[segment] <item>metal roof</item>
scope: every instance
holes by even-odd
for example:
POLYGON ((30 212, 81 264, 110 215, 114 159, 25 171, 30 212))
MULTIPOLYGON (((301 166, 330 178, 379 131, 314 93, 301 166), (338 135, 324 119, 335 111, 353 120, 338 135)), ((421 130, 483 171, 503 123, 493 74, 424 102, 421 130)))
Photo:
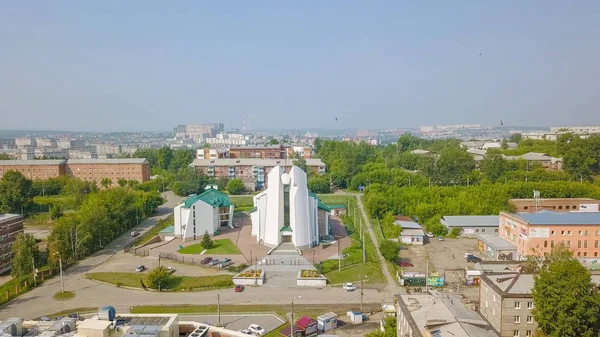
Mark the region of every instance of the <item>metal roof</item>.
POLYGON ((174 233, 174 225, 170 225, 172 226, 169 226, 160 231, 159 233, 174 233))
POLYGON ((202 201, 214 207, 228 207, 231 205, 231 201, 229 199, 226 194, 214 189, 210 189, 196 196, 190 197, 183 202, 183 207, 189 208, 198 201, 202 201))
POLYGON ((494 236, 480 236, 479 239, 487 245, 494 249, 498 251, 517 250, 516 246, 500 237, 496 235, 492 235, 494 236))
POLYGON ((600 212, 560 212, 562 213, 547 211, 546 212, 530 213, 521 213, 513 214, 517 217, 522 219, 531 225, 600 225, 600 212))
POLYGON ((18 214, 2 213, 0 213, 0 222, 7 221, 19 218, 23 217, 22 216, 18 214))
MULTIPOLYGON (((219 158, 217 159, 196 159, 189 165, 196 167, 223 166, 259 166, 265 167, 286 166, 292 166, 294 159, 274 159, 234 158, 219 158)), ((325 166, 321 159, 316 159, 312 158, 310 159, 306 159, 307 166, 325 166)))
POLYGON ((499 227, 499 215, 473 215, 471 216, 443 216, 440 221, 448 227, 499 227))
POLYGON ((398 220, 394 221, 394 224, 400 225, 402 228, 403 229, 421 229, 422 231, 422 226, 417 223, 413 221, 409 221, 398 220))

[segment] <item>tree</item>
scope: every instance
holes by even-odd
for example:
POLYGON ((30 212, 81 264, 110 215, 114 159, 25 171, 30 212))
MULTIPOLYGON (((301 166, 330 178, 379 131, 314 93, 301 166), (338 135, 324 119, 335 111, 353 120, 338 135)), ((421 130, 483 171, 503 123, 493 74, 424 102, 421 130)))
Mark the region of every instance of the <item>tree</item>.
POLYGON ((3 177, 0 180, 0 213, 21 213, 23 209, 28 207, 32 201, 32 181, 26 178, 19 172, 10 170, 4 173, 3 177))
POLYGON ((309 191, 314 193, 321 194, 331 193, 329 177, 328 179, 326 176, 313 176, 308 179, 308 187, 309 191))
POLYGON ((213 248, 214 244, 214 243, 208 231, 204 231, 206 232, 204 233, 201 241, 201 245, 203 248, 208 250, 209 249, 213 248))
POLYGON ((592 280, 589 272, 575 258, 565 256, 565 251, 570 252, 565 247, 560 247, 553 250, 548 258, 549 262, 542 265, 539 274, 535 276, 533 291, 534 308, 532 312, 540 330, 549 337, 588 337, 597 336, 598 314, 600 310, 600 295, 592 280))
POLYGON ((194 152, 188 149, 178 149, 173 152, 173 157, 169 165, 169 169, 172 171, 177 171, 182 168, 187 166, 193 162, 195 156, 194 152))
POLYGON ((245 189, 245 186, 242 180, 238 178, 234 178, 236 179, 231 179, 227 184, 227 190, 230 194, 234 195, 238 195, 243 193, 245 189))
POLYGON ((379 248, 381 252, 385 259, 392 261, 395 261, 399 255, 400 249, 400 245, 397 243, 390 240, 386 240, 384 239, 380 244, 379 248))
POLYGON ((10 156, 7 155, 9 154, 1 153, 0 154, 0 160, 9 160, 11 159, 10 156))
POLYGON ((124 178, 118 178, 117 182, 120 187, 125 187, 128 183, 128 181, 124 178))
POLYGON ((512 142, 519 144, 521 142, 522 138, 522 134, 518 133, 514 133, 516 134, 512 134, 509 138, 509 141, 512 142))
POLYGON ((396 317, 386 317, 385 319, 384 326, 384 330, 383 332, 378 329, 375 331, 370 332, 366 334, 365 333, 365 337, 396 337, 397 335, 397 321, 396 317))
POLYGON ((168 285, 168 282, 171 277, 171 273, 163 265, 154 269, 149 273, 148 277, 148 281, 150 284, 151 288, 161 291, 164 287, 168 285))
POLYGON ((158 150, 157 155, 157 168, 164 170, 170 169, 169 168, 169 167, 174 156, 173 151, 172 149, 167 146, 163 146, 162 148, 158 150))
POLYGON ((101 187, 102 185, 105 189, 109 188, 112 184, 112 179, 108 178, 103 178, 101 181, 101 187))
POLYGON ((292 161, 292 163, 293 165, 298 167, 304 171, 304 172, 308 173, 307 167, 307 163, 305 158, 304 157, 300 157, 292 161))
POLYGON ((30 234, 19 233, 12 245, 12 250, 13 256, 11 262, 11 275, 14 277, 21 277, 33 273, 35 267, 33 263, 37 263, 39 255, 39 250, 34 236, 30 234))
POLYGON ((398 238, 402 230, 402 227, 398 224, 395 223, 395 218, 392 212, 387 212, 380 222, 385 239, 386 238, 398 238))
POLYGON ((269 142, 270 145, 277 145, 281 143, 277 140, 278 139, 273 138, 271 138, 271 140, 269 142))

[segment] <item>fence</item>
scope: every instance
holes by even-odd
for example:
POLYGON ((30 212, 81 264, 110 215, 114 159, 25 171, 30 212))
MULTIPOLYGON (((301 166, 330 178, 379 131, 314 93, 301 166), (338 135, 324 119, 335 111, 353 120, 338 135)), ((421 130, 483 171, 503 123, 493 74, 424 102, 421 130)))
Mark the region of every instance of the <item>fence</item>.
POLYGON ((206 257, 198 258, 196 258, 183 255, 174 253, 159 252, 159 258, 162 259, 166 259, 184 263, 192 264, 197 265, 202 265, 201 261, 206 257))

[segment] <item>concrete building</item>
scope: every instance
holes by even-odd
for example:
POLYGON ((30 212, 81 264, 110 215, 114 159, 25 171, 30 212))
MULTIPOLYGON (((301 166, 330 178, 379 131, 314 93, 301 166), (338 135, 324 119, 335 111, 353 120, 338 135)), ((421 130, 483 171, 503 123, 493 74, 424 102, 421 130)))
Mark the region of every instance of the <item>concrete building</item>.
POLYGON ((202 141, 213 146, 238 146, 242 145, 242 146, 247 144, 247 137, 241 134, 228 134, 220 133, 215 136, 217 137, 212 137, 204 138, 202 141))
POLYGON ((12 214, 0 214, 0 274, 10 271, 11 267, 12 249, 12 245, 18 234, 23 232, 23 225, 24 221, 22 215, 12 214))
POLYGON ((227 158, 228 153, 227 150, 223 149, 201 148, 200 148, 196 150, 196 159, 212 159, 227 158))
MULTIPOLYGON (((246 182, 250 181, 254 183, 254 189, 247 185, 250 190, 261 190, 268 187, 268 175, 274 167, 279 166, 283 167, 286 172, 290 171, 292 166, 293 160, 279 159, 256 159, 244 158, 240 159, 226 158, 218 159, 196 159, 190 165, 198 171, 203 173, 212 178, 228 178, 226 179, 240 178, 246 182)), ((317 174, 326 173, 326 165, 319 159, 307 159, 306 162, 308 168, 313 170, 317 174)))
POLYGON ((440 220, 441 223, 447 227, 449 231, 455 228, 460 229, 462 235, 497 235, 499 230, 499 216, 493 215, 483 215, 481 216, 443 216, 440 220))
POLYGON ((481 252, 485 254, 495 261, 509 261, 517 259, 517 247, 513 244, 497 235, 489 235, 484 236, 478 236, 478 248, 481 252))
POLYGON ((122 178, 128 180, 136 180, 140 182, 144 182, 150 180, 150 173, 149 164, 147 160, 143 158, 128 158, 126 159, 82 159, 60 160, 8 160, 0 161, 0 178, 7 172, 12 170, 21 172, 26 178, 34 180, 43 180, 65 175, 79 178, 86 181, 94 181, 99 184, 102 179, 107 178, 111 179, 113 185, 117 185, 118 179, 122 178))
POLYGON ((436 292, 432 294, 426 293, 419 293, 408 295, 395 295, 395 301, 397 324, 397 337, 442 337, 448 336, 457 337, 499 337, 487 322, 475 311, 464 304, 462 298, 453 294, 440 296, 436 292))
POLYGON ((518 213, 530 213, 542 211, 544 210, 556 212, 599 212, 600 200, 588 198, 540 198, 539 200, 531 199, 510 199, 509 203, 514 207, 514 211, 518 213))
POLYGON ((301 169, 293 165, 289 173, 285 173, 282 167, 276 166, 269 173, 270 186, 264 191, 253 197, 255 209, 251 212, 252 228, 252 234, 258 242, 270 247, 275 247, 282 243, 291 243, 299 249, 311 248, 319 244, 321 238, 331 233, 329 218, 331 209, 322 202, 315 194, 309 193, 307 185, 307 174, 301 169))
POLYGON ((293 147, 288 147, 286 148, 287 152, 287 158, 299 157, 301 158, 308 159, 312 158, 313 155, 313 151, 312 147, 308 146, 291 146, 293 147))
POLYGON ((174 216, 174 232, 175 236, 185 241, 195 240, 201 238, 206 231, 211 235, 221 227, 226 226, 234 228, 232 224, 234 207, 227 196, 223 193, 214 189, 210 189, 198 195, 190 197, 181 204, 175 207, 173 212, 174 216))
POLYGON ((597 126, 565 126, 551 127, 550 130, 551 133, 558 134, 571 133, 579 135, 583 135, 600 134, 600 126, 596 125, 597 126))
POLYGON ((174 128, 175 137, 180 140, 190 138, 196 143, 200 143, 205 138, 215 137, 215 135, 224 131, 224 127, 223 123, 209 123, 207 124, 197 124, 179 125, 174 128))
POLYGON ((249 158, 258 159, 286 159, 286 150, 283 146, 279 145, 274 145, 272 146, 264 146, 260 147, 256 146, 252 147, 233 147, 229 149, 229 158, 233 158, 238 159, 242 158, 245 159, 249 158))
POLYGON ((400 234, 400 242, 405 244, 418 245, 423 245, 425 240, 425 233, 421 225, 409 219, 394 220, 394 224, 401 226, 402 230, 400 234))
POLYGON ((546 211, 535 213, 521 213, 515 214, 500 212, 500 237, 514 244, 517 248, 516 259, 522 259, 531 254, 534 250, 540 253, 549 253, 555 245, 564 245, 572 250, 575 256, 584 260, 591 258, 597 259, 600 249, 600 212, 576 212, 562 213, 546 211))

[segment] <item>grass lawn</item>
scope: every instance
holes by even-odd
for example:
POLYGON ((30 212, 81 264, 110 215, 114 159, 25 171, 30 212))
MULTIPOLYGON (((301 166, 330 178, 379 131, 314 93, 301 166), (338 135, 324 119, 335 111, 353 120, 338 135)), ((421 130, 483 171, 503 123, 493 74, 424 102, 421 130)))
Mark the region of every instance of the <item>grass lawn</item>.
MULTIPOLYGON (((173 275, 162 287, 166 290, 182 291, 197 290, 208 290, 232 287, 233 285, 232 276, 228 275, 219 275, 199 277, 177 276, 173 275)), ((99 272, 95 273, 89 273, 84 276, 88 279, 95 280, 112 284, 118 286, 123 286, 137 288, 142 288, 141 282, 143 281, 146 287, 150 287, 147 273, 106 272, 99 272)))
POLYGON ((380 264, 375 262, 370 262, 364 263, 360 263, 349 267, 340 271, 336 269, 324 275, 329 279, 331 284, 340 284, 348 282, 359 283, 361 274, 363 275, 365 284, 381 284, 386 282, 385 278, 380 269, 380 264))
MULTIPOLYGON (((241 254, 238 248, 234 244, 231 239, 227 238, 225 239, 215 240, 214 243, 213 248, 207 250, 206 254, 241 254)), ((183 254, 200 254, 204 249, 200 243, 184 247, 177 252, 183 254)))
POLYGON ((342 204, 346 206, 347 208, 348 204, 348 200, 350 200, 350 206, 352 207, 356 202, 356 198, 352 195, 327 194, 318 194, 318 196, 321 200, 324 203, 328 205, 338 204, 342 204))
POLYGON ((59 291, 52 297, 56 300, 62 301, 71 299, 75 297, 75 293, 69 291, 61 292, 59 291))
POLYGON ((230 194, 229 198, 231 201, 235 206, 235 210, 239 210, 240 207, 250 207, 250 210, 253 206, 253 196, 249 195, 239 196, 231 196, 230 194))

